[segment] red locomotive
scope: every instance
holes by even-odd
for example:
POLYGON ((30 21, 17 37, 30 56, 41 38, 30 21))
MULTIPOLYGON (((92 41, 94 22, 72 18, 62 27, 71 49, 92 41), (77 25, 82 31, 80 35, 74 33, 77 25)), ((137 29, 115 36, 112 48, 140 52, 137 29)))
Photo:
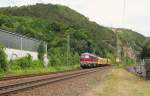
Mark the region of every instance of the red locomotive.
POLYGON ((82 53, 80 59, 80 66, 83 68, 87 68, 88 67, 89 68, 94 67, 107 65, 111 65, 111 60, 107 58, 102 58, 97 56, 93 54, 87 53, 82 53))

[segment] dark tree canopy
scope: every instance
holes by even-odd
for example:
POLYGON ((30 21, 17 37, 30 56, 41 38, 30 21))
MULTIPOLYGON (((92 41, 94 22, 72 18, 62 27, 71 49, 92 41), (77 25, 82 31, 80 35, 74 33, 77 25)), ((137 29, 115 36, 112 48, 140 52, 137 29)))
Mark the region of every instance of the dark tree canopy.
POLYGON ((141 56, 143 59, 148 58, 150 58, 150 39, 146 40, 146 41, 143 48, 141 55, 141 56))

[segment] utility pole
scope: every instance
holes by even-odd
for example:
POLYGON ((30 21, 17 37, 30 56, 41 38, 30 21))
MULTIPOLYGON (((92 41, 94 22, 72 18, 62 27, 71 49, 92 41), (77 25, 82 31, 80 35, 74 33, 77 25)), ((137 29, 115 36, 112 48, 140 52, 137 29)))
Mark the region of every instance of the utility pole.
POLYGON ((123 11, 122 22, 124 25, 124 21, 126 13, 126 0, 123 0, 123 11))
MULTIPOLYGON (((22 43, 23 39, 24 38, 20 37, 20 48, 22 52, 23 49, 23 43, 22 45, 23 41, 22 43)), ((21 56, 23 56, 23 55, 21 51, 21 56)))
POLYGON ((44 66, 47 67, 48 67, 48 61, 49 63, 47 52, 47 42, 44 42, 45 47, 45 51, 44 60, 44 66))
POLYGON ((93 52, 95 55, 95 49, 94 47, 93 52))
POLYGON ((12 0, 7 0, 10 1, 10 5, 12 8, 15 4, 16 3, 12 0))
POLYGON ((69 58, 70 60, 70 34, 68 32, 67 41, 67 64, 68 66, 70 64, 69 60, 70 62, 69 58))
POLYGON ((120 44, 119 37, 117 33, 117 28, 115 32, 116 36, 116 46, 117 50, 115 51, 117 51, 117 55, 116 62, 119 63, 121 59, 121 53, 120 44))
POLYGON ((113 29, 112 31, 115 33, 116 37, 116 62, 119 63, 121 59, 121 53, 120 42, 118 34, 117 35, 118 29, 113 29))

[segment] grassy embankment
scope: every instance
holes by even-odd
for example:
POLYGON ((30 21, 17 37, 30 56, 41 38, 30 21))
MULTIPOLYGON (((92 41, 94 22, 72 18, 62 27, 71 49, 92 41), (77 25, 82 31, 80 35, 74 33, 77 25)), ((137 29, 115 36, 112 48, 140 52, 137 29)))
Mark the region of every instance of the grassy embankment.
POLYGON ((117 69, 114 69, 107 74, 101 82, 100 85, 93 91, 96 91, 97 96, 150 96, 150 81, 145 80, 130 73, 125 70, 120 68, 115 68, 117 69))
POLYGON ((32 68, 34 67, 30 68, 26 69, 27 70, 19 69, 15 70, 11 68, 6 72, 1 72, 0 74, 0 78, 2 78, 8 76, 17 76, 22 75, 37 74, 41 73, 54 72, 58 72, 70 70, 78 69, 79 67, 79 65, 77 64, 73 66, 50 66, 46 68, 44 67, 38 67, 32 68))

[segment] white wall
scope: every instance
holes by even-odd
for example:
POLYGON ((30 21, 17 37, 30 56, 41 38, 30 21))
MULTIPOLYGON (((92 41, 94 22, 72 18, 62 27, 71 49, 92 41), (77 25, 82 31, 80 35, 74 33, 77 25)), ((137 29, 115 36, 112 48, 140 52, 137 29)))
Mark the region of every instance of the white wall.
POLYGON ((7 53, 8 59, 9 60, 14 59, 12 60, 19 58, 20 57, 24 57, 28 55, 29 53, 31 55, 33 60, 38 60, 38 53, 37 52, 27 51, 14 49, 6 48, 5 51, 6 55, 7 53))

